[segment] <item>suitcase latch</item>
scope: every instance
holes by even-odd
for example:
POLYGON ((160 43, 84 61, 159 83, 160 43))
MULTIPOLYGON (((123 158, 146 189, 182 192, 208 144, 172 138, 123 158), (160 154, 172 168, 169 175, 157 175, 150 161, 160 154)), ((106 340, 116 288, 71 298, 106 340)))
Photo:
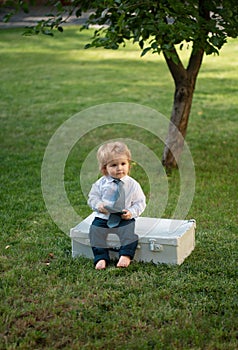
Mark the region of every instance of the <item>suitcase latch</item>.
POLYGON ((160 244, 156 243, 156 240, 154 239, 149 239, 149 250, 152 251, 156 251, 158 252, 163 251, 163 246, 160 244))

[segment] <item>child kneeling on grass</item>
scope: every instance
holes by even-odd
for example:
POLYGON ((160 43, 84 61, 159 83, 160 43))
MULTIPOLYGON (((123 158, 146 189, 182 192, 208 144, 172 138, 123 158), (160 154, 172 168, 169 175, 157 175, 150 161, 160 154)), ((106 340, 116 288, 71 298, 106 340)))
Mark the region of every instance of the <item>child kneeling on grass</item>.
POLYGON ((139 216, 144 210, 146 206, 145 196, 140 185, 136 180, 129 176, 131 157, 131 153, 127 146, 121 142, 111 142, 102 145, 98 150, 97 155, 100 170, 103 176, 93 184, 89 194, 88 205, 97 213, 90 227, 89 236, 92 249, 94 256, 94 265, 97 270, 105 269, 110 262, 109 251, 106 240, 109 233, 116 233, 120 239, 119 260, 116 267, 128 267, 135 254, 138 243, 138 237, 135 233, 135 218, 139 216))

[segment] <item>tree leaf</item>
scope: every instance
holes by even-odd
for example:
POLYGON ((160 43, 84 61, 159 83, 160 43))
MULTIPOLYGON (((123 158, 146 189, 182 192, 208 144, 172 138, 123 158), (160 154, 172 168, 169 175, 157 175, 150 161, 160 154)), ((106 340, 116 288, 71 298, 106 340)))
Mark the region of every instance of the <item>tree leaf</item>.
POLYGON ((148 52, 151 50, 151 47, 148 47, 146 48, 142 51, 141 56, 142 57, 148 52))
POLYGON ((143 49, 144 45, 144 41, 142 40, 140 40, 139 43, 140 48, 143 49))
POLYGON ((82 14, 82 10, 81 9, 77 9, 77 11, 75 13, 76 17, 80 17, 82 14))
POLYGON ((43 34, 49 36, 53 36, 53 34, 51 30, 47 29, 43 29, 42 32, 43 34))

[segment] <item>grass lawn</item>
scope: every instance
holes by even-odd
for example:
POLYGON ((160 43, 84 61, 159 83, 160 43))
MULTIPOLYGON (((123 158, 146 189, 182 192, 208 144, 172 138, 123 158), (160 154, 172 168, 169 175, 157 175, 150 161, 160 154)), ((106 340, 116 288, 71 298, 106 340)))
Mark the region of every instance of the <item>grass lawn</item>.
MULTIPOLYGON (((88 42, 89 33, 82 32, 79 40, 77 27, 67 27, 63 34, 58 34, 54 37, 22 37, 20 29, 0 30, 0 65, 1 165, 1 290, 0 349, 159 349, 234 350, 238 348, 238 298, 237 294, 238 222, 237 212, 238 134, 238 40, 232 40, 224 47, 219 57, 205 57, 196 88, 187 137, 187 141, 194 160, 196 173, 196 192, 187 218, 195 218, 197 222, 196 248, 189 258, 180 266, 155 265, 151 263, 132 263, 127 270, 116 269, 112 266, 105 271, 95 272, 91 261, 85 258, 71 259, 71 239, 56 226, 46 209, 41 191, 41 166, 46 146, 53 134, 62 123, 75 114, 89 107, 108 102, 132 102, 154 108, 169 118, 173 95, 173 83, 162 57, 153 56, 139 57, 140 53, 134 45, 115 52, 99 49, 84 50, 83 45, 88 42)), ((71 202, 77 212, 85 218, 90 211, 80 190, 79 172, 81 164, 90 151, 104 140, 130 135, 144 143, 160 157, 163 149, 155 137, 134 128, 129 130, 122 125, 116 127, 112 125, 88 134, 71 152, 65 168, 65 187, 71 202)), ((168 218, 173 212, 179 188, 179 175, 176 171, 168 178, 169 190, 169 200, 163 216, 168 218)), ((149 190, 145 174, 142 168, 135 164, 133 174, 141 183, 148 196, 149 190)))

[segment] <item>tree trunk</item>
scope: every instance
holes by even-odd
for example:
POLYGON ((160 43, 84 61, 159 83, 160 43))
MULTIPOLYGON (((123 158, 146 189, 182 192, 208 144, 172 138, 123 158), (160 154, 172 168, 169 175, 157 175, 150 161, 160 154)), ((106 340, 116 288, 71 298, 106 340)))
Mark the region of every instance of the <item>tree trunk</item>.
POLYGON ((186 81, 180 83, 175 88, 174 101, 171 116, 169 128, 163 155, 162 164, 168 169, 172 168, 176 168, 178 164, 180 156, 182 152, 187 129, 188 123, 192 102, 194 87, 190 84, 186 84, 186 81))
POLYGON ((178 163, 182 152, 187 129, 190 112, 192 104, 193 94, 195 89, 196 79, 202 62, 203 50, 192 52, 187 69, 184 68, 175 49, 172 52, 174 58, 176 55, 176 64, 164 51, 164 55, 166 62, 173 77, 175 85, 174 101, 171 116, 169 128, 163 155, 162 163, 167 170, 178 167, 178 163))

